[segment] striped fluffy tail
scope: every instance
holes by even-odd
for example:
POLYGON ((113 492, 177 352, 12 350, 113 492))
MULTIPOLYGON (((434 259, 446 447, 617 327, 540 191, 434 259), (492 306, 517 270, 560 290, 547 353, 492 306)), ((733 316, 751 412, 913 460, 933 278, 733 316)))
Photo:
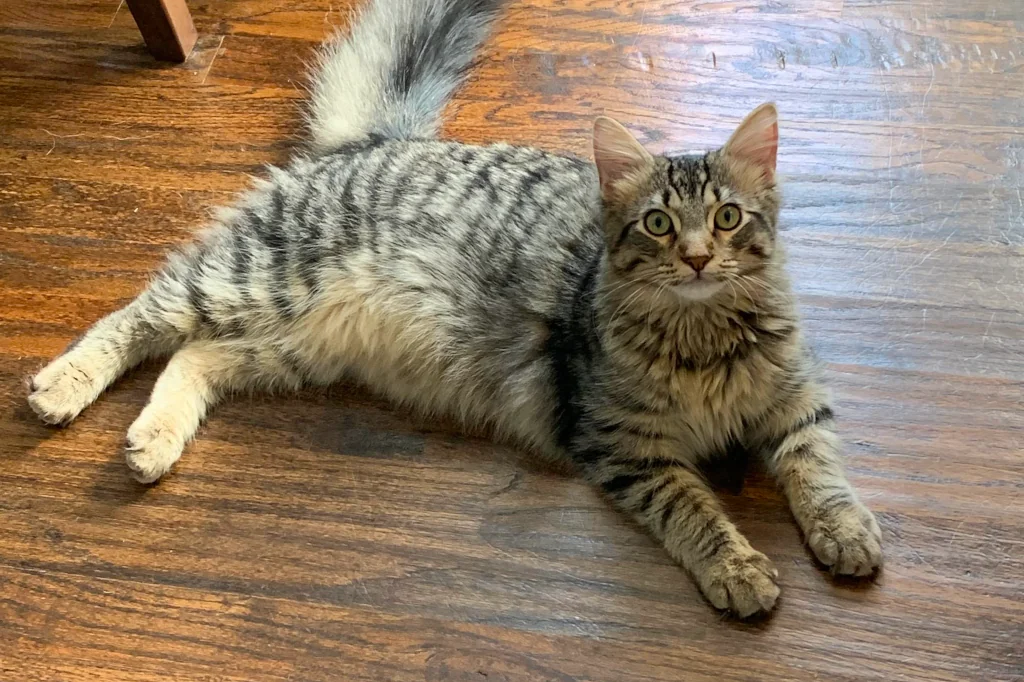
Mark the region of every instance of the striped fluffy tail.
POLYGON ((366 0, 367 4, 354 17, 349 34, 336 36, 322 47, 312 78, 312 94, 308 116, 314 151, 326 152, 340 145, 376 134, 391 138, 424 138, 436 135, 444 107, 463 79, 464 74, 499 11, 502 0, 366 0))

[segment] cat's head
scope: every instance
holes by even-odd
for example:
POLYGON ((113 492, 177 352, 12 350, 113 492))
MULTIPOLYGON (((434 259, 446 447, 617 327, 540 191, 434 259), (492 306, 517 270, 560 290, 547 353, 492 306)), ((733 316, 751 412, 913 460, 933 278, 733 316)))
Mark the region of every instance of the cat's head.
POLYGON ((653 156, 622 126, 610 118, 598 118, 594 130, 594 151, 604 205, 608 261, 613 275, 631 282, 677 293, 682 300, 703 301, 745 286, 744 279, 754 280, 776 256, 776 226, 780 201, 775 174, 778 139, 777 111, 771 103, 758 108, 743 121, 723 148, 700 155, 653 156))

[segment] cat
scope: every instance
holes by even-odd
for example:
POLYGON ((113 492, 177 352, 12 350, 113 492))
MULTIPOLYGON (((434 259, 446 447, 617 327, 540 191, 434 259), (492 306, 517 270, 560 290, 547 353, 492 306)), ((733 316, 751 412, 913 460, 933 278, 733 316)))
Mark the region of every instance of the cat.
POLYGON ((150 357, 171 356, 146 406, 127 432, 126 461, 138 482, 154 483, 172 467, 212 406, 229 393, 355 380, 408 408, 451 417, 549 458, 570 463, 617 507, 646 529, 689 572, 711 605, 743 618, 772 610, 780 593, 776 568, 729 522, 697 465, 736 447, 759 453, 780 484, 813 555, 836 574, 870 576, 882 565, 880 527, 844 477, 829 397, 803 338, 779 240, 778 116, 772 103, 754 109, 722 148, 696 155, 653 155, 612 118, 597 117, 593 131, 594 162, 506 144, 474 146, 436 139, 441 115, 500 11, 499 0, 370 0, 348 32, 324 44, 312 77, 308 146, 286 168, 273 168, 190 245, 176 252, 135 301, 101 320, 30 380, 29 405, 48 424, 68 424, 124 372, 150 357))

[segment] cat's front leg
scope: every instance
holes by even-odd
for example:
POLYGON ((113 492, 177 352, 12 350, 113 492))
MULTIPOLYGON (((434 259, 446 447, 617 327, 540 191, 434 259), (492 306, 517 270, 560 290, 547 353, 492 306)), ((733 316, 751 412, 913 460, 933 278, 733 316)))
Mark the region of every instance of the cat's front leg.
POLYGON ((633 436, 628 443, 593 445, 576 449, 573 453, 590 480, 597 484, 618 508, 632 516, 663 544, 672 557, 692 574, 704 595, 715 606, 744 618, 773 609, 780 592, 776 581, 778 573, 768 558, 754 549, 724 513, 716 497, 700 476, 673 459, 639 454, 656 452, 658 443, 641 443, 633 436))
POLYGON ((881 531, 871 511, 861 502, 846 478, 839 456, 840 443, 834 432, 834 420, 832 410, 824 399, 801 401, 801 406, 783 411, 775 421, 772 436, 765 454, 768 467, 781 484, 794 516, 815 556, 836 575, 868 576, 873 574, 882 566, 881 531))

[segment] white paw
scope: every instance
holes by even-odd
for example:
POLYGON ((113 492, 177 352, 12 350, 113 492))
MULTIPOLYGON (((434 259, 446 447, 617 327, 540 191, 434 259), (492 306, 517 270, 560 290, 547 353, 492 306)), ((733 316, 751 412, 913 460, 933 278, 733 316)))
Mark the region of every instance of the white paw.
POLYGON ((34 412, 47 424, 64 425, 69 423, 97 398, 103 387, 102 380, 96 376, 95 370, 86 359, 78 357, 73 351, 54 360, 30 380, 30 394, 27 400, 34 412))
POLYGON ((832 572, 839 575, 867 576, 873 574, 882 564, 881 531, 873 515, 863 504, 851 501, 816 520, 807 533, 808 544, 820 562, 831 568, 832 572))
POLYGON ((696 578, 706 598, 718 609, 731 611, 741 618, 745 618, 772 610, 780 594, 780 589, 776 582, 778 574, 771 561, 762 553, 737 543, 730 547, 723 548, 696 578))
POLYGON ((179 436, 173 426, 149 420, 144 413, 129 429, 127 436, 126 455, 126 463, 131 470, 133 478, 141 483, 152 483, 168 472, 181 455, 185 444, 185 439, 179 436))

